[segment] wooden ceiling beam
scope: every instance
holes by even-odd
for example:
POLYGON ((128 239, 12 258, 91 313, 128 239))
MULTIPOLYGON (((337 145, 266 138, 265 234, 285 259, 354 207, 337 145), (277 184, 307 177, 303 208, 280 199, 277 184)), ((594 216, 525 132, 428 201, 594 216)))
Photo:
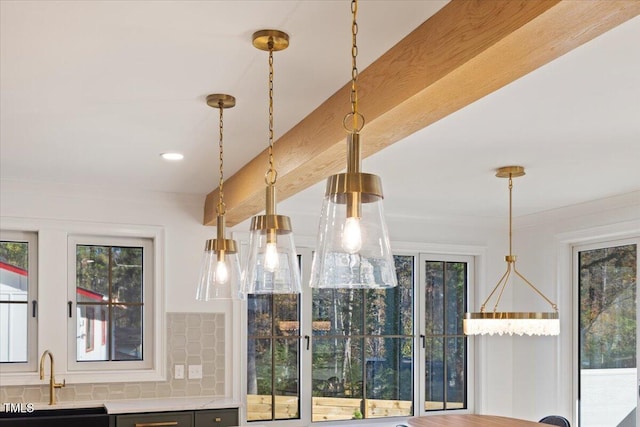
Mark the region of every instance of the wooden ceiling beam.
MULTIPOLYGON (((618 25, 640 14, 640 0, 491 0, 453 0, 359 74, 359 109, 368 122, 361 133, 363 159, 508 84, 618 25)), ((346 156, 345 133, 342 124, 343 115, 349 111, 350 81, 290 130, 276 141, 278 164, 278 199, 283 200, 344 169, 346 156)), ((225 182, 226 223, 232 226, 264 210, 264 177, 267 161, 266 149, 225 182)), ((215 208, 219 193, 217 188, 206 196, 203 223, 207 225, 216 225, 215 208)))

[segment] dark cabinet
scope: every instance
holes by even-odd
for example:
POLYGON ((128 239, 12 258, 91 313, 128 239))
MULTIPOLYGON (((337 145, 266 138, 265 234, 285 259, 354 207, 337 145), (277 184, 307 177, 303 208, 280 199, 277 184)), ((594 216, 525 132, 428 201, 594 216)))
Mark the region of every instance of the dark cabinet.
POLYGON ((203 410, 143 413, 108 415, 104 408, 89 408, 87 409, 63 409, 41 410, 26 414, 15 414, 0 412, 0 427, 129 427, 227 427, 238 426, 238 408, 203 410))
POLYGON ((213 410, 179 411, 171 412, 140 413, 132 414, 116 415, 116 427, 229 427, 238 425, 238 409, 215 409, 213 410))
POLYGON ((193 411, 185 411, 183 412, 172 412, 154 413, 136 414, 118 415, 116 418, 116 427, 167 427, 171 426, 180 427, 193 427, 193 411))
POLYGON ((229 427, 238 425, 238 409, 223 409, 221 410, 211 410, 195 411, 195 427, 229 427))

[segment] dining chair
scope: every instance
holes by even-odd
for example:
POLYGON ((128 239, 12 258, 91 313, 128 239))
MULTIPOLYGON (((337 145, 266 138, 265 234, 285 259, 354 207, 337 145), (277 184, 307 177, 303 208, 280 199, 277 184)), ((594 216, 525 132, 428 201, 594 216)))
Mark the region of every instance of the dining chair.
POLYGON ((552 416, 547 416, 543 418, 538 422, 541 423, 558 426, 563 427, 571 427, 569 421, 565 418, 561 416, 555 415, 550 415, 552 416))

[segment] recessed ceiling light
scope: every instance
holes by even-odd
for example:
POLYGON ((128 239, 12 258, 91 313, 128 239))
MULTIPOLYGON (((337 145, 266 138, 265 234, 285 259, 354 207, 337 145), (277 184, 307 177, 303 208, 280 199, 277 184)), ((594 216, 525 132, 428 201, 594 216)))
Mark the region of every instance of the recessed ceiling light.
POLYGON ((182 160, 184 157, 184 155, 180 153, 174 152, 167 152, 161 154, 161 157, 166 160, 175 161, 182 160))

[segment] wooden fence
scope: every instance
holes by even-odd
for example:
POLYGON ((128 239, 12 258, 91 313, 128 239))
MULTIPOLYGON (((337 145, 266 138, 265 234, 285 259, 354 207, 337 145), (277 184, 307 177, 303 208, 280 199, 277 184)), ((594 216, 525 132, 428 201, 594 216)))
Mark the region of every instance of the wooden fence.
MULTIPOLYGON (((413 415, 412 401, 325 397, 312 397, 312 421, 332 421, 365 418, 375 418, 413 415)), ((259 420, 272 420, 272 397, 268 395, 247 395, 247 417, 248 421, 259 420)), ((298 398, 294 396, 275 396, 275 419, 291 419, 298 418, 298 398)), ((443 402, 425 402, 426 410, 439 410, 444 408, 443 402)), ((447 409, 463 408, 463 404, 459 402, 447 402, 447 409)))
MULTIPOLYGON (((372 418, 396 416, 412 416, 412 402, 408 401, 326 397, 312 397, 312 421, 332 421, 365 418, 372 418)), ((247 395, 248 410, 247 415, 247 420, 272 420, 272 398, 268 395, 247 395)), ((285 419, 298 418, 298 398, 294 396, 275 396, 275 419, 285 419)))
MULTIPOLYGON (((247 421, 262 420, 272 420, 272 396, 268 395, 247 395, 247 421)), ((276 419, 287 419, 298 418, 298 397, 294 396, 275 396, 275 415, 276 419)))

